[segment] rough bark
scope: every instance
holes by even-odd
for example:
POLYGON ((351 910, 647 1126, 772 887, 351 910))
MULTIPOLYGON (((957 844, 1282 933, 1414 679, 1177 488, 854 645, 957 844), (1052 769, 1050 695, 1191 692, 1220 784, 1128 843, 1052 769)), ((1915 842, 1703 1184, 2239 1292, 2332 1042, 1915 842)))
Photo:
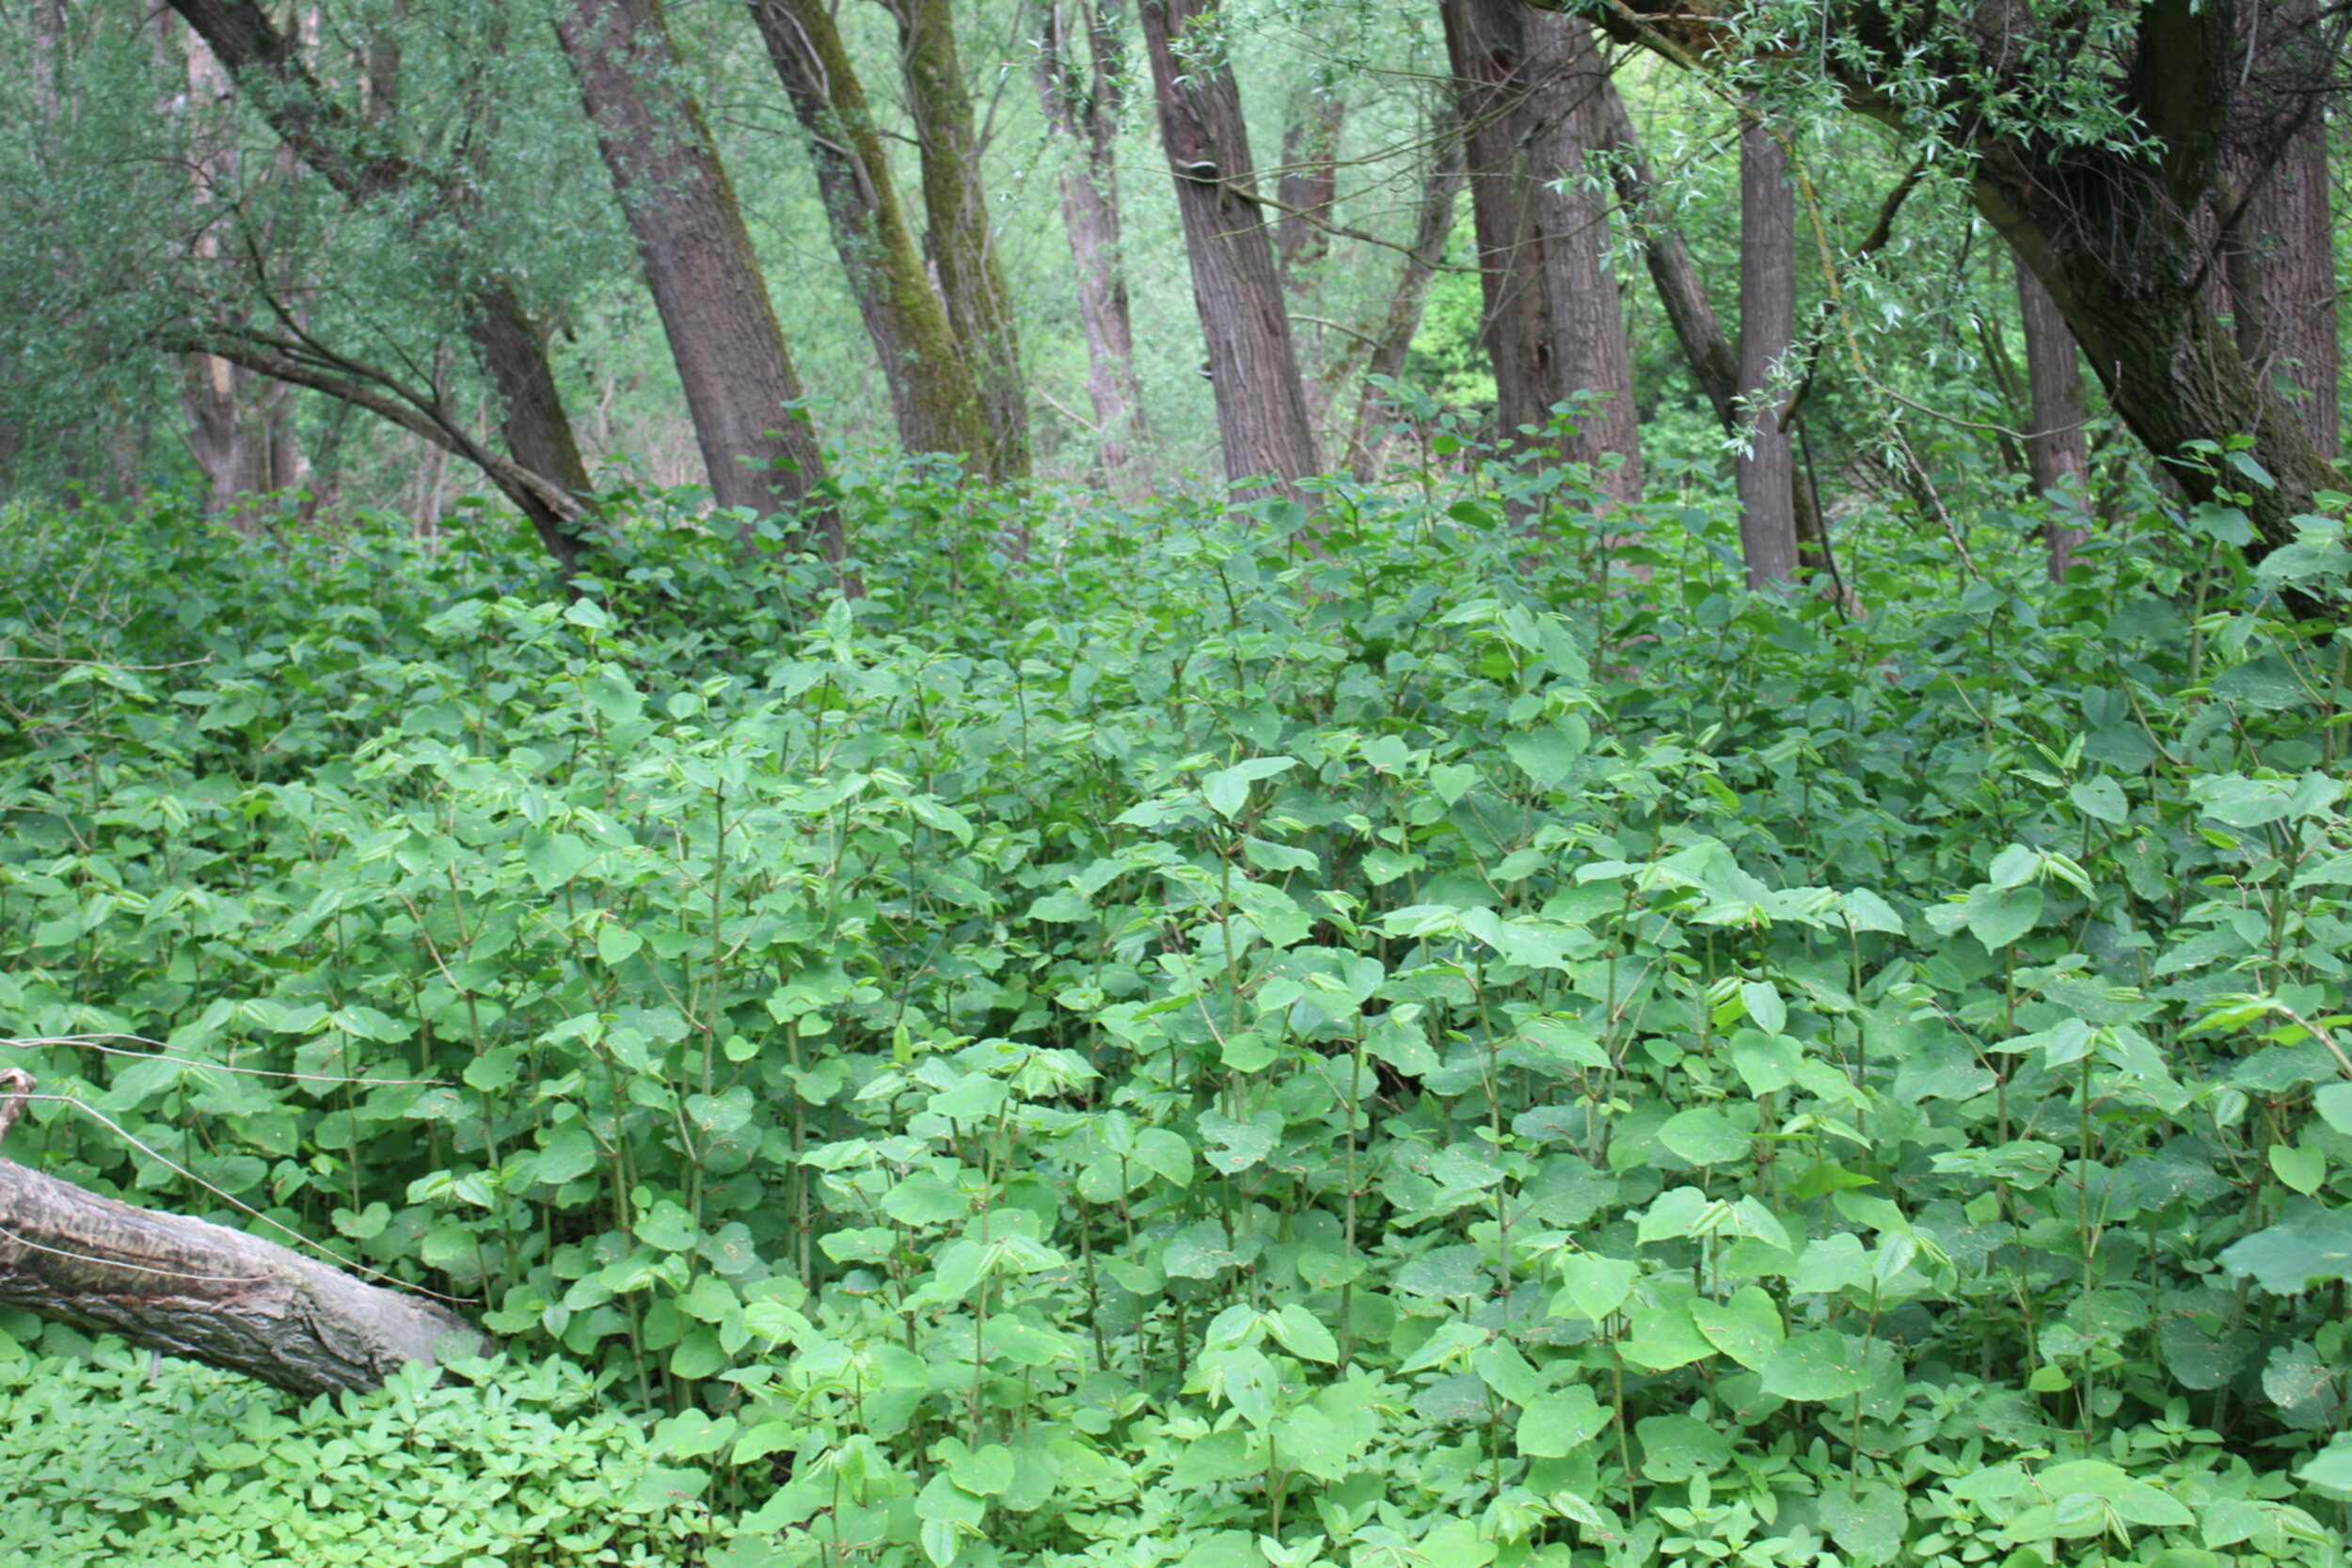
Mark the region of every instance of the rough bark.
POLYGON ((2026 354, 2029 411, 2026 455, 2033 487, 2059 511, 2044 528, 2049 577, 2061 583, 2074 552, 2086 535, 2085 528, 2063 517, 2081 516, 2089 482, 2089 447, 2084 423, 2087 417, 2076 344, 2055 300, 2029 268, 2020 263, 2015 270, 2026 354))
POLYGON ((990 442, 982 466, 989 478, 1025 478, 1031 470, 1031 443, 1014 315, 993 239, 973 108, 954 29, 951 0, 883 0, 898 24, 901 73, 917 142, 925 207, 928 254, 959 341, 976 362, 980 405, 990 442))
MULTIPOLYGON (((2263 3, 2261 28, 2240 31, 2248 5, 2228 0, 2146 0, 2132 16, 2129 39, 2093 42, 2062 14, 2021 24, 2044 29, 2037 51, 2016 48, 2012 12, 1888 6, 1883 0, 1834 0, 1821 23, 1829 35, 1819 54, 1853 109, 1903 129, 1918 112, 1963 128, 1975 204, 2048 287, 2117 414, 2196 501, 2245 495, 2254 560, 2295 536, 2295 516, 2311 510, 2315 491, 2346 489, 2346 479, 2278 389, 2249 365, 2238 342, 2214 320, 2204 291, 2215 259, 2196 232, 2195 214, 2214 198, 2226 150, 2280 148, 2315 97, 2341 87, 2348 13, 2336 7, 2299 25, 2282 5, 2263 3), (2014 79, 2054 60, 2097 56, 2118 67, 2100 78, 2141 138, 2070 144, 1989 109, 2042 85, 2014 79), (2224 443, 2243 434, 2270 485, 2183 458, 2186 443, 2224 443)), ((1718 0, 1616 0, 1592 12, 1614 36, 1685 65, 1735 40, 1731 8, 1718 0)))
POLYGON ((1329 254, 1329 225, 1336 201, 1338 183, 1337 150, 1345 118, 1345 99, 1327 85, 1303 91, 1282 139, 1280 177, 1276 190, 1281 212, 1275 230, 1278 259, 1295 293, 1302 290, 1304 272, 1329 254))
MULTIPOLYGON (((435 179, 388 145, 380 128, 359 124, 324 91, 295 47, 253 0, 170 0, 174 8, 205 42, 289 148, 342 196, 355 204, 401 196, 412 199, 421 221, 434 216, 462 221, 472 201, 467 190, 435 179)), ((554 493, 573 499, 568 506, 549 506, 541 489, 501 487, 526 515, 566 576, 575 571, 583 544, 579 500, 591 490, 588 475, 558 391, 543 337, 509 278, 478 278, 453 261, 448 270, 467 335, 501 402, 501 434, 516 464, 543 479, 554 493)))
POLYGON ((1295 483, 1317 470, 1315 453, 1290 325, 1264 211, 1254 191, 1252 166, 1237 87, 1228 62, 1204 53, 1194 24, 1210 9, 1199 0, 1142 0, 1141 16, 1158 103, 1158 114, 1186 242, 1196 304, 1204 335, 1226 467, 1230 479, 1271 478, 1302 505, 1310 499, 1295 483))
POLYGON ((1128 502, 1143 499, 1150 480, 1138 450, 1149 443, 1149 430, 1135 368, 1130 303, 1121 265, 1116 153, 1120 71, 1118 13, 1109 7, 1084 0, 1040 0, 1040 40, 1035 71, 1042 108, 1053 133, 1071 141, 1079 153, 1061 171, 1060 195, 1066 231, 1076 274, 1080 317, 1089 355, 1088 388, 1100 459, 1112 494, 1128 502), (1073 31, 1085 32, 1088 56, 1081 66, 1073 31))
POLYGON ((960 349, 943 300, 931 282, 900 197, 889 156, 859 77, 825 0, 751 0, 750 8, 774 70, 809 139, 829 227, 888 385, 899 438, 909 452, 946 452, 979 466, 991 449, 971 361, 960 349))
POLYGON ((1485 303, 1482 331, 1498 385, 1498 437, 1506 443, 1549 423, 1551 407, 1578 390, 1598 394, 1576 431, 1562 442, 1561 457, 1590 464, 1605 488, 1620 500, 1639 498, 1638 431, 1618 293, 1606 262, 1606 213, 1582 178, 1587 152, 1601 144, 1603 66, 1586 23, 1529 8, 1514 0, 1444 0, 1441 11, 1463 123, 1485 303), (1600 461, 1610 451, 1624 455, 1626 464, 1611 471, 1600 461))
POLYGON ((684 87, 660 0, 579 0, 557 19, 557 32, 580 76, 583 102, 630 228, 682 386, 715 502, 757 515, 791 511, 796 535, 837 560, 843 547, 838 518, 828 507, 810 504, 824 478, 824 458, 800 404, 804 398, 735 195, 697 103, 684 87))
POLYGON ((1743 559, 1750 586, 1759 588, 1791 579, 1799 566, 1794 509, 1794 464, 1790 436, 1780 417, 1787 390, 1774 378, 1793 349, 1795 202, 1783 149, 1765 126, 1752 120, 1743 126, 1740 141, 1741 192, 1739 375, 1746 451, 1735 465, 1743 559))
MULTIPOLYGON (((132 1207, 0 1159, 0 1305, 249 1376, 302 1396, 374 1387, 401 1365, 485 1350, 486 1338, 440 1305, 362 1282, 274 1243, 199 1220, 132 1207)), ((12 1123, 33 1081, 19 1069, 0 1071, 8 1101, 0 1110, 0 1135, 12 1123)))
POLYGON ((1460 120, 1450 105, 1433 112, 1429 137, 1431 163, 1423 177, 1414 231, 1365 364, 1366 386, 1359 404, 1349 447, 1355 477, 1367 483, 1374 479, 1378 461, 1371 437, 1371 425, 1381 414, 1384 397, 1372 379, 1401 376, 1424 311, 1429 286, 1444 259, 1445 248, 1454 227, 1459 198, 1467 182, 1460 120))
MULTIPOLYGON (((2326 107, 2317 94, 2278 106, 2273 145, 2241 148, 2224 161, 2225 197, 2236 203, 2225 227, 2228 281, 2238 345, 2258 377, 2289 402, 2320 453, 2332 462, 2342 456, 2339 394, 2340 347, 2326 107)), ((2296 30, 2301 53, 2321 46, 2314 0, 2285 0, 2275 18, 2296 30)), ((2296 73, 2321 74, 2326 62, 2295 60, 2296 73)))

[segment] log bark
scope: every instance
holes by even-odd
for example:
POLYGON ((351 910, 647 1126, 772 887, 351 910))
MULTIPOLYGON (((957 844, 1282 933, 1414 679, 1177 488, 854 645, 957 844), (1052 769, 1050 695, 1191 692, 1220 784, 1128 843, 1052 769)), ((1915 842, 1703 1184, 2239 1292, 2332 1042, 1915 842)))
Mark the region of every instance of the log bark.
POLYGON ((580 76, 583 101, 630 228, 683 388, 715 502, 757 515, 788 511, 794 537, 837 561, 844 550, 838 515, 816 500, 825 478, 825 460, 802 407, 804 391, 793 365, 738 201, 699 106, 680 84, 678 62, 659 0, 579 0, 570 14, 558 16, 555 28, 580 76))
MULTIPOLYGON (((0 1159, 0 1303, 88 1332, 115 1333, 136 1344, 243 1374, 303 1396, 374 1387, 402 1365, 483 1352, 486 1337, 437 1304, 368 1284, 271 1242, 199 1220, 133 1207, 0 1159)), ((8 1100, 0 1109, 2 1136, 33 1085, 29 1074, 9 1069, 0 1074, 8 1100)))
POLYGON ((1318 468, 1291 326, 1264 210, 1255 192, 1253 169, 1237 85, 1228 61, 1203 54, 1195 25, 1210 15, 1202 0, 1142 0, 1141 14, 1158 103, 1159 118, 1186 242, 1197 309, 1202 325, 1227 472, 1232 480, 1272 477, 1292 499, 1311 509, 1311 498, 1295 483, 1318 468))

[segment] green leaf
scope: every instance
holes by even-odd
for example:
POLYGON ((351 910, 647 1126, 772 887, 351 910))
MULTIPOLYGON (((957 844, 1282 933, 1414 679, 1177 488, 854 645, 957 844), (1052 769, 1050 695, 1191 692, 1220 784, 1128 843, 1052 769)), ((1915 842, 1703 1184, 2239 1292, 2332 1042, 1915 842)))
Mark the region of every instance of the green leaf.
POLYGON ((1268 1320, 1268 1325, 1277 1340, 1286 1349, 1303 1359, 1335 1366, 1339 1360, 1338 1342, 1329 1329, 1301 1304, 1290 1303, 1278 1309, 1268 1320))
POLYGON ((1995 956, 2027 933, 2040 920, 2043 900, 2042 891, 2037 884, 1998 889, 1981 885, 1969 895, 1963 914, 1969 933, 1995 956))
POLYGON ((1600 1404, 1590 1388, 1581 1384, 1538 1399, 1525 1405, 1517 1427, 1517 1443, 1521 1454, 1556 1459, 1568 1455, 1601 1431, 1613 1418, 1613 1412, 1600 1404))
POLYGON ((1755 1149, 1750 1140, 1721 1111, 1704 1107, 1679 1112, 1661 1124, 1658 1135, 1660 1143, 1677 1156, 1696 1165, 1712 1165, 1729 1163, 1752 1156, 1755 1149))
POLYGON ((2336 1082, 2325 1085, 2313 1092, 2313 1103, 2315 1110, 2329 1128, 2339 1133, 2352 1135, 2352 1082, 2336 1082))
POLYGON ((1551 1303, 1550 1315, 1558 1317, 1581 1317, 1597 1323, 1617 1311, 1629 1295, 1640 1271, 1636 1261, 1582 1252, 1569 1253, 1558 1264, 1563 1285, 1551 1303))
POLYGON ((2352 1435, 2338 1434, 2328 1447, 2308 1460, 2295 1471, 2296 1477, 2307 1485, 2326 1496, 2341 1499, 2352 1499, 2352 1435))
POLYGON ((1749 1286, 1737 1291, 1728 1301, 1721 1304, 1702 1299, 1692 1303, 1691 1312, 1693 1323, 1715 1349, 1749 1370, 1761 1371, 1770 1354, 1786 1337, 1779 1311, 1770 1295, 1758 1287, 1749 1286))
POLYGON ((2328 1161, 2322 1150, 2309 1147, 2274 1144, 2267 1150, 2268 1163, 2281 1183, 2297 1194, 2308 1196, 2315 1193, 2326 1179, 2328 1161))
POLYGON ((2220 1261, 2235 1274, 2252 1275, 2265 1290, 2282 1294, 2299 1293, 2315 1284, 2352 1277, 2352 1208, 2323 1209, 2307 1203, 2283 1222, 2238 1241, 2219 1253, 2220 1261))
POLYGON ((1792 1401, 1821 1402, 1849 1398, 1865 1386, 1867 1373, 1860 1341, 1836 1331, 1822 1330, 1791 1336, 1770 1351, 1761 1369, 1761 1391, 1792 1401))
POLYGON ((1747 1018, 1768 1036, 1780 1035, 1786 1031, 1787 1012, 1785 1004, 1776 989, 1765 981, 1741 982, 1739 990, 1747 1018))
POLYGON ((527 869, 541 891, 552 891, 567 884, 595 858, 596 851, 577 834, 565 832, 526 834, 523 843, 523 856, 527 869))
POLYGON ((2104 823, 2120 824, 2128 816, 2128 802, 2118 782, 2110 775, 2102 774, 2069 785, 2069 797, 2074 805, 2088 816, 2104 823))

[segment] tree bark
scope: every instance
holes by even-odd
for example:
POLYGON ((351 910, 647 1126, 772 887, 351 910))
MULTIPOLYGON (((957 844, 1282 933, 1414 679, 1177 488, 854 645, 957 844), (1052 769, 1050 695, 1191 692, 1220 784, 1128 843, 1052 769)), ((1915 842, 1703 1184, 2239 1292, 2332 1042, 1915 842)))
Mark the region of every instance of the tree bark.
POLYGON ((1623 97, 1613 82, 1604 85, 1601 96, 1601 146, 1613 155, 1613 176, 1624 216, 1642 253, 1655 291, 1693 378, 1727 434, 1738 429, 1739 364, 1684 240, 1658 198, 1659 182, 1645 156, 1623 97))
POLYGON ((1553 405, 1581 390, 1597 398, 1561 445, 1561 457, 1589 465, 1604 491, 1621 501, 1639 499, 1638 433, 1618 292, 1607 263, 1606 212, 1582 181, 1587 152, 1601 144, 1604 70, 1587 24, 1504 0, 1442 0, 1441 12, 1463 123, 1486 309, 1481 331, 1498 381, 1497 438, 1505 444, 1546 427, 1553 405), (1611 451, 1625 456, 1624 466, 1609 470, 1601 461, 1611 451))
MULTIPOLYGON (((405 1362, 432 1364, 446 1354, 481 1354, 486 1338, 436 1303, 369 1285, 276 1243, 202 1221, 135 1208, 0 1159, 0 1304, 89 1332, 118 1334, 135 1343, 249 1376, 302 1396, 373 1388, 405 1362)), ((33 1080, 18 1069, 0 1072, 8 1099, 0 1111, 0 1136, 14 1120, 33 1080)))
MULTIPOLYGON (((419 218, 440 217, 462 223, 472 200, 465 191, 436 181, 386 144, 378 129, 359 125, 324 92, 297 50, 253 0, 170 0, 287 145, 344 198, 356 204, 389 198, 421 198, 419 218)), ((453 263, 449 282, 459 302, 464 329, 501 402, 501 433, 516 464, 545 480, 554 493, 573 499, 567 506, 551 506, 540 489, 500 486, 526 515, 566 577, 575 572, 584 544, 580 501, 592 486, 559 394, 542 336, 509 278, 472 278, 453 263)))
POLYGON ((954 30, 951 0, 883 0, 898 22, 904 88, 916 136, 927 220, 928 251, 950 320, 965 353, 976 360, 981 413, 990 439, 983 465, 987 478, 1025 478, 1031 470, 1031 443, 1014 315, 993 239, 972 104, 954 30))
POLYGON ((1795 205, 1784 150, 1763 124, 1751 120, 1743 125, 1740 141, 1741 191, 1739 374, 1747 451, 1736 463, 1742 551, 1749 586, 1760 589, 1793 578, 1798 563, 1794 509, 1794 464, 1790 437, 1780 418, 1788 388, 1776 383, 1775 372, 1793 349, 1795 205))
POLYGON ((970 357, 960 349, 944 303, 930 278, 900 198, 888 152, 832 12, 823 0, 750 0, 750 9, 781 83, 808 137, 831 231, 892 396, 895 423, 908 451, 954 453, 977 468, 991 449, 970 357))
POLYGON ((1147 494, 1150 479, 1138 451, 1150 438, 1134 357, 1130 304, 1121 263, 1116 158, 1120 67, 1117 12, 1091 0, 1040 0, 1040 44, 1035 71, 1043 111, 1053 133, 1069 139, 1079 153, 1061 171, 1060 195, 1067 236, 1076 274, 1080 317, 1089 355, 1089 397, 1095 419, 1097 448, 1107 485, 1121 501, 1134 502, 1147 494), (1088 54, 1083 68, 1076 55, 1073 25, 1087 37, 1088 54))
POLYGON ((1264 212, 1252 188, 1252 166, 1236 82, 1226 60, 1200 52, 1212 46, 1197 24, 1209 8, 1199 0, 1142 0, 1141 16, 1158 102, 1158 113, 1187 246, 1196 304, 1204 335, 1226 467, 1232 481, 1268 477, 1302 506, 1311 499, 1296 483, 1318 468, 1293 338, 1264 212))
POLYGON ((1335 207, 1338 185, 1337 150, 1345 118, 1346 101, 1332 85, 1319 84, 1303 91, 1284 135, 1277 194, 1281 210, 1276 228, 1277 258, 1294 293, 1303 292, 1303 273, 1329 254, 1328 226, 1335 207))
POLYGON ((794 535, 837 561, 843 544, 837 514, 811 503, 825 477, 824 458, 800 404, 804 398, 736 198, 696 101, 684 89, 660 0, 577 0, 572 11, 557 16, 556 30, 580 76, 583 102, 633 235, 684 392, 716 504, 757 515, 790 511, 794 535))
POLYGON ((2054 298, 2029 268, 2019 262, 2015 271, 2026 351, 2030 425, 2026 454, 2034 490, 2047 499, 2055 513, 2043 530, 2050 580, 2062 583, 2074 551, 2086 536, 2087 529, 2065 518, 2083 516, 2089 483, 2089 446, 2084 425, 2087 416, 2075 341, 2054 298))

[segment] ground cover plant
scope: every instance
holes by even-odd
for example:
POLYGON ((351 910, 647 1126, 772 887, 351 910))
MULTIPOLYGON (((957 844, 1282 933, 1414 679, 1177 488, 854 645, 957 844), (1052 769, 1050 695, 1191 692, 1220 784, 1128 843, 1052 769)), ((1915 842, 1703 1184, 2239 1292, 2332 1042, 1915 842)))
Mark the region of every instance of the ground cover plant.
POLYGON ((469 1301, 504 1357, 310 1406, 9 1321, 0 1386, 15 1413, 8 1537, 57 1542, 40 1560, 720 1562, 1428 1568, 1635 1562, 2336 1562, 2352 1489, 2344 1281, 2352 1267, 2352 834, 2344 801, 2345 644, 2282 609, 2344 590, 2340 516, 2247 570, 2237 511, 2142 505, 2052 589, 2022 514, 1974 512, 1965 573, 1944 538, 1881 519, 1847 543, 1846 597, 1747 594, 1720 507, 1658 504, 1613 551, 1568 481, 1465 465, 1402 490, 1329 489, 1319 548, 1293 541, 1294 508, 1073 516, 896 473, 843 480, 866 595, 829 600, 830 568, 740 561, 656 495, 633 501, 628 543, 567 596, 489 523, 428 553, 393 526, 281 531, 230 546, 167 513, 9 515, 0 1008, 45 1094, 10 1136, 11 1158, 136 1202, 301 1231, 353 1263, 469 1301), (379 1465, 472 1501, 466 1520, 367 1519, 379 1465))

